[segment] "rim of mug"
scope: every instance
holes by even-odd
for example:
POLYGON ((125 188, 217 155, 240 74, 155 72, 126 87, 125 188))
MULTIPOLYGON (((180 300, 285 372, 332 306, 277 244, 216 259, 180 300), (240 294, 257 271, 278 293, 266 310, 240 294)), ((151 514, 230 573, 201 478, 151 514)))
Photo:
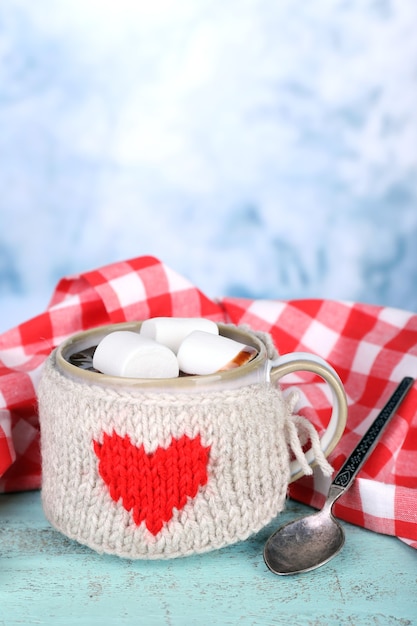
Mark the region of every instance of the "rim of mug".
POLYGON ((58 368, 65 375, 80 382, 109 387, 121 387, 136 388, 146 390, 173 390, 177 391, 195 389, 225 382, 237 381, 259 367, 268 360, 266 346, 258 337, 249 331, 239 327, 218 322, 219 334, 255 348, 258 352, 249 362, 233 369, 206 375, 188 375, 171 378, 138 378, 113 376, 81 368, 71 363, 68 359, 75 353, 97 346, 100 340, 109 333, 118 330, 140 331, 142 321, 135 321, 100 326, 73 334, 61 343, 55 350, 55 361, 58 368))

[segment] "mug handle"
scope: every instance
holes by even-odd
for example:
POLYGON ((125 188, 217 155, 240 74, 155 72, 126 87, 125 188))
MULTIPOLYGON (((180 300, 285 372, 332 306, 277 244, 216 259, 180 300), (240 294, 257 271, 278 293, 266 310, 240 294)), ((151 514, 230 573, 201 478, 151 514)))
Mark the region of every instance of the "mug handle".
MULTIPOLYGON (((342 436, 346 423, 348 409, 346 395, 343 384, 339 376, 332 366, 319 356, 304 352, 296 352, 283 355, 269 362, 269 380, 274 383, 288 374, 298 371, 306 371, 311 372, 319 376, 327 382, 331 388, 333 400, 332 413, 327 427, 320 439, 320 443, 323 454, 327 457, 335 447, 342 436)), ((293 460, 290 467, 290 483, 305 475, 297 461, 293 460)), ((313 464, 315 460, 313 451, 311 449, 306 452, 306 458, 309 465, 313 464)))

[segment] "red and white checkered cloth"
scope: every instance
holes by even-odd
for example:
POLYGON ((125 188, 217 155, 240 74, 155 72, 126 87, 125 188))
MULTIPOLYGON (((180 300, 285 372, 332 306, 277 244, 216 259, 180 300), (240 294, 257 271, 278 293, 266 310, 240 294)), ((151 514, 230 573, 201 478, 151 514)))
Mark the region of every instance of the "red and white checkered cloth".
MULTIPOLYGON (((41 475, 36 390, 43 362, 54 347, 76 332, 104 324, 143 319, 158 316, 197 316, 237 324, 247 324, 254 329, 271 332, 280 354, 299 350, 316 353, 330 362, 338 372, 345 386, 349 404, 347 430, 329 459, 336 469, 340 467, 400 381, 405 376, 417 377, 417 315, 406 311, 357 303, 323 300, 257 300, 230 298, 212 301, 184 278, 153 257, 140 257, 60 280, 47 311, 0 336, 0 491, 6 492, 41 488, 41 475)), ((405 399, 351 488, 335 505, 334 512, 337 517, 378 532, 396 536, 417 549, 417 383, 405 399)), ((301 392, 301 413, 308 416, 319 430, 325 426, 330 415, 329 390, 325 383, 298 375, 294 381, 301 392)), ((290 486, 290 496, 318 508, 323 504, 328 485, 316 471, 313 477, 305 477, 290 486)))

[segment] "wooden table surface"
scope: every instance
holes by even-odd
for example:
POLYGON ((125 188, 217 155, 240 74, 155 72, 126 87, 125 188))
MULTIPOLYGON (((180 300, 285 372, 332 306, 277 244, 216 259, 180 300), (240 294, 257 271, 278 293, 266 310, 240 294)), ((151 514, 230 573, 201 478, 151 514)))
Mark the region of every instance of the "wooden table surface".
POLYGON ((156 625, 179 626, 284 624, 290 626, 342 626, 417 625, 417 552, 393 537, 382 536, 345 523, 346 536, 345 549, 329 563, 313 572, 287 577, 274 576, 265 566, 262 555, 263 544, 277 525, 312 509, 290 500, 285 512, 259 533, 245 542, 203 555, 165 561, 131 561, 96 553, 68 539, 53 529, 44 517, 38 492, 0 495, 0 626, 52 625, 57 626, 156 625))

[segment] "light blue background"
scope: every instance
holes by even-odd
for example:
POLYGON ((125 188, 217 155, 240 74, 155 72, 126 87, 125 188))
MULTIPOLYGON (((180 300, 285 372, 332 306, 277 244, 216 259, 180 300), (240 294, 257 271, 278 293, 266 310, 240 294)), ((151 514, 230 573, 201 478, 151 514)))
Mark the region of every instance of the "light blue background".
POLYGON ((322 297, 365 301, 417 311, 417 3, 413 0, 380 1, 287 0, 275 1, 113 0, 6 0, 0 4, 0 320, 2 329, 42 311, 59 277, 131 257, 152 253, 213 297, 231 295, 260 298, 322 297))

